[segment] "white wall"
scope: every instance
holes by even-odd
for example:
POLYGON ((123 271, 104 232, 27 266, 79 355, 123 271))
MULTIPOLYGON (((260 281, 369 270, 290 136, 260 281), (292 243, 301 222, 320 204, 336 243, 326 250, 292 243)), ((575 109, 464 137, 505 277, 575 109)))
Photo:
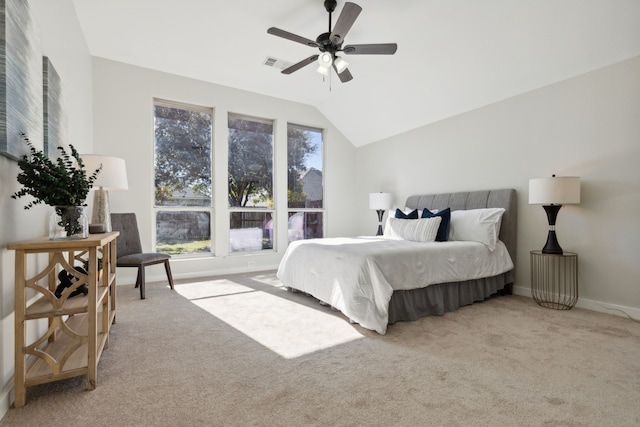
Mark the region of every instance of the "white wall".
MULTIPOLYGON (((176 278, 195 277, 248 270, 249 261, 254 269, 276 268, 286 246, 286 202, 287 182, 286 125, 290 122, 324 129, 326 213, 326 235, 331 236, 352 234, 351 224, 356 220, 344 210, 339 215, 336 210, 351 204, 351 198, 354 193, 355 148, 313 107, 116 62, 94 57, 94 113, 95 147, 97 153, 112 155, 126 159, 130 190, 110 193, 111 212, 136 212, 144 250, 151 251, 154 238, 153 208, 154 196, 153 169, 153 98, 159 98, 214 108, 214 176, 215 220, 214 239, 216 256, 189 260, 173 258, 172 270, 176 278), (275 164, 275 194, 277 213, 277 250, 256 254, 228 254, 227 165, 227 111, 275 120, 274 142, 275 164)), ((120 269, 118 283, 134 283, 135 269, 120 269)), ((148 280, 164 280, 165 276, 162 266, 148 268, 148 280)))
MULTIPOLYGON (((380 191, 392 192, 399 207, 410 194, 507 188, 518 190, 518 253, 516 263, 516 292, 530 296, 529 251, 541 249, 545 242, 548 228, 545 213, 541 206, 528 205, 528 179, 554 175, 581 176, 581 204, 562 207, 556 226, 559 241, 564 250, 579 253, 579 306, 622 314, 609 308, 620 309, 640 319, 640 222, 638 216, 640 203, 640 56, 626 61, 427 126, 357 149, 358 194, 380 191)), ((370 221, 359 224, 358 233, 365 233, 375 228, 376 214, 369 212, 370 221)), ((366 209, 364 200, 358 205, 366 209)))
MULTIPOLYGON (((91 61, 71 0, 30 0, 29 4, 42 39, 42 55, 48 56, 60 76, 63 87, 63 95, 69 127, 69 142, 81 151, 91 151, 93 144, 92 140, 91 81, 91 61)), ((48 209, 44 205, 30 210, 22 209, 27 199, 13 200, 9 196, 20 188, 16 180, 19 169, 16 162, 0 155, 0 238, 0 415, 1 419, 10 404, 10 391, 13 385, 14 363, 14 253, 6 249, 7 243, 46 235, 47 231, 46 220, 48 216, 48 209)))

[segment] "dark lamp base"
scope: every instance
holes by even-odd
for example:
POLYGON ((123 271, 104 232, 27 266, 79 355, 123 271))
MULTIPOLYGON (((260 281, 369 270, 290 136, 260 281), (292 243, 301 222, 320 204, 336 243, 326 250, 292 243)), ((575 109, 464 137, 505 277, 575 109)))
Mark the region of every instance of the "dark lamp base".
POLYGON ((548 233, 548 237, 545 245, 543 249, 542 248, 542 253, 549 254, 563 254, 563 251, 558 242, 555 231, 555 226, 558 212, 563 205, 544 205, 543 207, 545 210, 547 216, 550 229, 548 233))
POLYGON ((378 218, 378 221, 379 223, 376 236, 381 236, 383 235, 383 231, 382 224, 383 217, 385 210, 377 209, 379 210, 376 210, 378 218))
POLYGON ((549 254, 563 254, 563 250, 560 246, 557 240, 555 230, 549 230, 548 237, 545 245, 543 249, 542 248, 542 253, 549 254))

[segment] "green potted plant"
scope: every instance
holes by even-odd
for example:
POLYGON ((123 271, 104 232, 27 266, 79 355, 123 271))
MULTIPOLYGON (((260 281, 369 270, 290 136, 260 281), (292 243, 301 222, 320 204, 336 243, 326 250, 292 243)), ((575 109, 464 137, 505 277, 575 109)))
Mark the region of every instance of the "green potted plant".
POLYGON ((21 170, 17 177, 17 181, 24 187, 10 196, 15 199, 29 195, 34 199, 25 205, 24 209, 29 209, 39 204, 46 204, 53 208, 50 219, 49 236, 52 240, 86 238, 88 234, 88 227, 85 209, 86 205, 85 201, 102 167, 100 167, 87 176, 82 159, 73 145, 69 145, 71 155, 62 147, 57 147, 61 154, 54 162, 42 151, 36 149, 25 134, 20 134, 30 149, 30 155, 25 155, 18 161, 18 165, 21 170))

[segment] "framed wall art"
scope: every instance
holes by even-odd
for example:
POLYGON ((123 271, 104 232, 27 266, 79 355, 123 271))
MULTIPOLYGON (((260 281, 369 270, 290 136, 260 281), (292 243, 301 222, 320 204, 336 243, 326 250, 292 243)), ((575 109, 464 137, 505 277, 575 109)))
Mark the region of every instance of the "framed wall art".
POLYGON ((43 152, 53 159, 57 158, 59 153, 57 147, 63 146, 67 139, 67 124, 63 102, 61 80, 55 68, 48 57, 43 57, 43 123, 44 127, 43 140, 43 152))
POLYGON ((25 133, 36 148, 43 149, 43 63, 38 30, 30 13, 28 0, 0 0, 0 154, 17 160, 29 150, 20 134, 25 133))

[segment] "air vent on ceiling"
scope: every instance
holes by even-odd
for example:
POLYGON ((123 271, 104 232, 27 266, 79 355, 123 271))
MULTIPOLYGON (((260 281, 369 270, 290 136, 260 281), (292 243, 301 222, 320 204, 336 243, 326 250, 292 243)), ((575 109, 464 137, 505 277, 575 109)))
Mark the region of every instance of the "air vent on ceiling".
POLYGON ((269 56, 264 60, 264 65, 282 70, 286 69, 287 68, 293 64, 289 62, 281 59, 280 59, 269 56))

